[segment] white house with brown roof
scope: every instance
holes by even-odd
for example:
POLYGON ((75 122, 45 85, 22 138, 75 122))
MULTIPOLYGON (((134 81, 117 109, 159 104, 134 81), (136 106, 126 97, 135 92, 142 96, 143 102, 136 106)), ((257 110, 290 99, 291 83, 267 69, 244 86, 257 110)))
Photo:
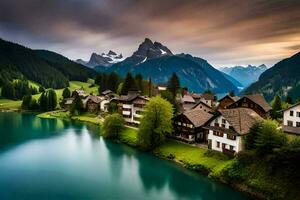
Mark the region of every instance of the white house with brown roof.
POLYGON ((283 123, 282 130, 287 133, 298 134, 300 134, 300 101, 299 103, 292 105, 290 108, 283 110, 283 123))
POLYGON ((250 128, 257 122, 263 119, 256 113, 256 112, 250 109, 246 108, 237 108, 231 109, 219 110, 217 115, 216 115, 210 120, 209 125, 210 126, 204 127, 209 130, 208 137, 208 147, 211 149, 222 152, 229 155, 234 155, 239 151, 243 150, 243 142, 242 137, 248 133, 250 128))
POLYGON ((139 94, 139 92, 135 91, 129 91, 127 95, 122 95, 119 97, 112 99, 111 102, 116 102, 118 105, 118 109, 127 123, 135 124, 139 124, 141 119, 144 108, 146 104, 149 100, 148 98, 139 94))

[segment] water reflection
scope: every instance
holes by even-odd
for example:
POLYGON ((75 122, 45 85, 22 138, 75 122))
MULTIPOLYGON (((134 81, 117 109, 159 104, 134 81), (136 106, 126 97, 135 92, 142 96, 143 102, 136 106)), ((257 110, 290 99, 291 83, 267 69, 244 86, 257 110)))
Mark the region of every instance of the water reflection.
POLYGON ((160 159, 150 154, 138 151, 125 145, 115 143, 109 140, 105 140, 99 136, 99 126, 91 126, 73 122, 51 119, 40 119, 31 114, 7 113, 0 113, 0 199, 34 199, 33 196, 37 199, 162 199, 227 199, 246 199, 243 195, 224 186, 213 182, 204 177, 166 161, 160 159))

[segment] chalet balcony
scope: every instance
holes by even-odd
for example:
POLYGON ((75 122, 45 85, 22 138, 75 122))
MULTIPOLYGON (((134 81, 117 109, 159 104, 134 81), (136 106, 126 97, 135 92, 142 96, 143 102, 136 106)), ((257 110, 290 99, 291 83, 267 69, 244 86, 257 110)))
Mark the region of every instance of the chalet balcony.
POLYGON ((122 111, 123 116, 124 115, 128 115, 127 116, 129 115, 130 117, 131 113, 130 111, 122 111))
POLYGON ((222 152, 226 155, 227 155, 231 157, 235 157, 234 156, 236 152, 233 150, 228 149, 224 148, 223 147, 222 152))

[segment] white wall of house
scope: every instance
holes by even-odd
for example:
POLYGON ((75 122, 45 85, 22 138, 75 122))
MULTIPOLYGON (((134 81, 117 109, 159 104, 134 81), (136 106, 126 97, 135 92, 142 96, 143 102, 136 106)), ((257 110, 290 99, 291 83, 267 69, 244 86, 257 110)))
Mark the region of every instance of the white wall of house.
POLYGON ((136 120, 138 119, 136 118, 141 119, 142 115, 138 112, 143 112, 144 110, 143 108, 137 107, 136 107, 132 104, 123 104, 122 109, 123 107, 122 114, 126 122, 138 124, 140 124, 140 120, 136 120), (130 116, 131 117, 126 117, 126 116, 130 116))
POLYGON ((212 100, 207 100, 203 98, 201 98, 200 101, 210 106, 211 108, 212 104, 212 100))
POLYGON ((109 100, 104 99, 104 101, 103 99, 100 103, 100 110, 104 112, 108 112, 108 108, 109 100))
POLYGON ((299 128, 300 126, 300 105, 298 105, 296 106, 284 111, 283 114, 283 125, 287 126, 292 125, 293 127, 297 127, 297 124, 299 128))
MULTIPOLYGON (((230 150, 230 146, 233 146, 233 150, 237 152, 241 151, 242 149, 242 140, 241 136, 236 136, 235 140, 229 139, 227 138, 227 134, 223 132, 223 136, 217 136, 212 133, 215 131, 209 130, 208 139, 209 140, 211 140, 211 148, 214 150, 222 152, 223 144, 225 144, 225 148, 230 150), (219 141, 219 146, 218 144, 219 141)), ((215 123, 218 123, 220 127, 225 127, 223 128, 229 129, 230 125, 226 119, 221 116, 218 117, 210 123, 210 126, 215 126, 215 123)))

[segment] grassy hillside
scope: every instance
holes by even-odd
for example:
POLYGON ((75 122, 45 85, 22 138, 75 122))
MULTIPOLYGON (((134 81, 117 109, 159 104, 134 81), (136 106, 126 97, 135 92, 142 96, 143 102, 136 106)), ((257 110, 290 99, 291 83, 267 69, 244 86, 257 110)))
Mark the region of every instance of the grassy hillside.
MULTIPOLYGON (((88 94, 93 93, 93 94, 97 94, 98 92, 98 87, 96 86, 90 87, 91 85, 91 83, 82 82, 78 81, 70 81, 69 84, 69 88, 72 92, 73 91, 76 89, 83 88, 87 95, 88 94)), ((0 99, 0 110, 16 109, 20 109, 20 108, 22 101, 15 101, 7 99, 0 99)), ((62 95, 63 89, 56 89, 55 91, 57 95, 58 100, 62 98, 62 95)), ((36 83, 32 81, 30 81, 30 85, 34 87, 39 87, 39 84, 36 83)), ((35 94, 37 95, 33 95, 33 98, 37 99, 37 101, 41 94, 35 94)), ((92 82, 92 80, 89 80, 89 82, 92 82)))
POLYGON ((8 80, 12 81, 14 79, 20 79, 25 76, 27 79, 32 80, 46 87, 58 88, 62 88, 67 86, 69 80, 85 81, 89 78, 93 78, 96 76, 96 72, 93 70, 84 66, 74 62, 63 56, 53 52, 42 50, 33 50, 17 44, 0 39, 0 84, 8 80))

